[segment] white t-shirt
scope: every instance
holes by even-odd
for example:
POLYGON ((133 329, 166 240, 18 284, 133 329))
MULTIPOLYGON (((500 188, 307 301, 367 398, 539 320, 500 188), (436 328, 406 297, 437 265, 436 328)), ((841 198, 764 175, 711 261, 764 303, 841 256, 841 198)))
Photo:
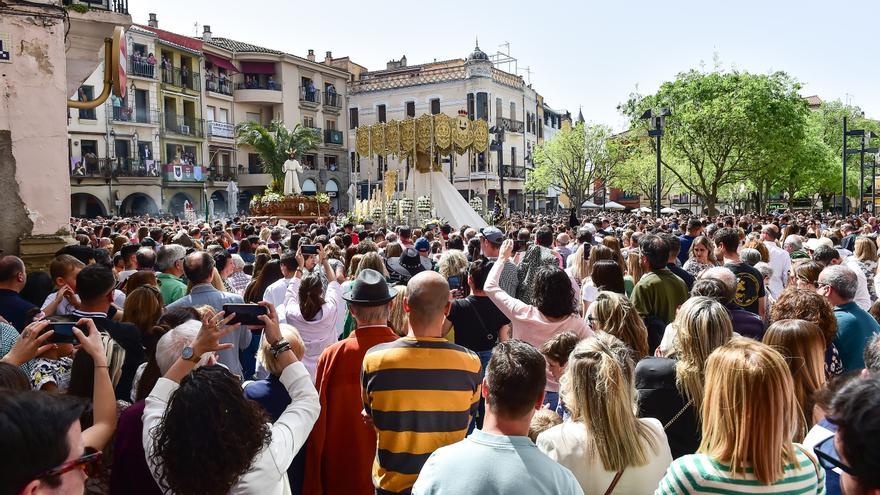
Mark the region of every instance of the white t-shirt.
MULTIPOLYGON (((539 449, 552 459, 572 471, 586 494, 604 494, 617 472, 606 471, 598 455, 587 451, 586 428, 582 422, 568 421, 553 427, 540 434, 536 443, 539 449)), ((672 456, 665 433, 660 422, 653 418, 640 418, 640 422, 649 427, 653 442, 645 441, 647 464, 638 467, 630 466, 625 469, 613 493, 638 494, 653 493, 672 461, 672 456)))

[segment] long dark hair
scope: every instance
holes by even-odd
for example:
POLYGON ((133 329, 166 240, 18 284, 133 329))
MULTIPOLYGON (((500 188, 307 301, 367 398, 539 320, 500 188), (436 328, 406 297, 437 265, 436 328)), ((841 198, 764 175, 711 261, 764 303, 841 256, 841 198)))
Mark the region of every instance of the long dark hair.
POLYGON ((263 267, 258 274, 256 274, 245 290, 243 297, 246 303, 258 303, 263 300, 263 296, 267 287, 283 277, 280 266, 280 260, 269 260, 263 267))
POLYGON ((325 302, 323 295, 323 286, 320 279, 317 275, 313 274, 302 279, 298 292, 300 309, 303 317, 306 321, 312 321, 320 310, 325 302))
POLYGON ((533 303, 542 314, 549 317, 565 317, 575 312, 574 303, 574 293, 569 276, 557 266, 548 265, 539 269, 535 277, 533 297, 533 303))
POLYGON ((612 260, 598 260, 592 267, 591 279, 594 285, 600 290, 615 292, 619 294, 625 294, 624 281, 622 269, 618 263, 612 260))
POLYGON ((172 394, 162 418, 154 433, 155 447, 151 458, 162 474, 159 483, 163 490, 179 494, 227 493, 251 467, 255 457, 271 442, 271 434, 264 411, 257 403, 244 397, 239 380, 223 366, 215 365, 197 368, 181 380, 179 388, 172 394), (193 438, 200 442, 200 448, 193 449, 193 438))

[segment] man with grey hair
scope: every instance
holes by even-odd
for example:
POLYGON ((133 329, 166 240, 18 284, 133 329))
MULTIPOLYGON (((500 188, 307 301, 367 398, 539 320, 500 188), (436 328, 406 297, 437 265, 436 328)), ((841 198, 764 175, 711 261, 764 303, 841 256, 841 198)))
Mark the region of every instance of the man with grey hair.
POLYGON ((867 285, 867 278, 855 258, 849 257, 844 260, 840 254, 838 249, 826 245, 819 246, 814 250, 812 259, 827 266, 836 265, 846 266, 854 272, 857 278, 856 291, 853 299, 860 308, 866 311, 870 309, 872 303, 870 297, 867 285))
POLYGON ((251 280, 250 276, 244 273, 245 262, 239 254, 232 254, 230 261, 234 269, 227 279, 234 292, 242 296, 244 292, 251 280))
POLYGON ((837 264, 828 266, 820 273, 817 283, 817 292, 827 298, 834 307, 835 315, 838 325, 838 330, 834 342, 839 352, 845 372, 863 369, 865 365, 864 360, 864 353, 868 340, 874 335, 880 333, 880 325, 873 317, 854 302, 858 284, 857 274, 851 268, 837 264))
POLYGON ((805 259, 809 259, 809 254, 804 249, 802 236, 797 235, 788 235, 783 243, 783 249, 788 253, 791 260, 805 259))
POLYGON ((880 374, 880 333, 872 337, 866 346, 863 356, 865 367, 863 371, 863 376, 867 376, 869 374, 880 374))
POLYGON ((171 304, 186 295, 187 285, 180 279, 184 273, 183 264, 186 254, 186 250, 183 246, 176 244, 168 244, 161 247, 158 251, 156 265, 156 270, 161 273, 156 274, 160 285, 159 289, 165 305, 171 304))

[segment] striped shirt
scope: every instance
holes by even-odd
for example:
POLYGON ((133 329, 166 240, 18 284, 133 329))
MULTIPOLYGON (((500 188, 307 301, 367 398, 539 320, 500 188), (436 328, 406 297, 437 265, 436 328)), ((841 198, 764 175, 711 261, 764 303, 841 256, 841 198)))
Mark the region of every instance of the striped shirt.
POLYGON ((478 405, 480 394, 480 361, 476 354, 466 348, 450 343, 444 338, 406 337, 396 341, 375 346, 368 351, 364 358, 362 372, 362 394, 365 411, 371 415, 377 435, 377 451, 372 470, 373 480, 379 494, 394 493, 408 494, 425 462, 436 449, 465 439, 470 420, 478 405))
POLYGON ((734 475, 729 467, 713 460, 704 454, 696 454, 684 456, 672 462, 654 495, 681 494, 785 494, 793 495, 804 494, 825 495, 825 470, 804 453, 803 447, 796 445, 797 464, 787 464, 781 479, 770 485, 765 485, 757 480, 751 468, 745 468, 743 473, 734 475))

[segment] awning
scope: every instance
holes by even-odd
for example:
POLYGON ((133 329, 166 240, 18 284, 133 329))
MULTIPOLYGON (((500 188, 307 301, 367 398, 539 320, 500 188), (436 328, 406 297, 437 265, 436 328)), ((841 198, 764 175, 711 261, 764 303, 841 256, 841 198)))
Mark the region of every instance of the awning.
POLYGON ((207 53, 205 53, 207 60, 217 67, 225 69, 233 73, 238 73, 238 69, 228 60, 224 58, 207 53))
POLYGON ((262 74, 275 75, 275 62, 241 62, 241 68, 240 72, 248 74, 262 74))

